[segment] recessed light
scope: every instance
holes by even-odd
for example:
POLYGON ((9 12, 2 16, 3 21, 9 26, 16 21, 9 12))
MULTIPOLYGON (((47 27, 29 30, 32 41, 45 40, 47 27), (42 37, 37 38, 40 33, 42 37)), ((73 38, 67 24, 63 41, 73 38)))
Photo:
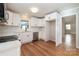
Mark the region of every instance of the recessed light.
POLYGON ((40 10, 39 9, 35 7, 33 7, 31 8, 30 9, 32 13, 36 13, 40 10))

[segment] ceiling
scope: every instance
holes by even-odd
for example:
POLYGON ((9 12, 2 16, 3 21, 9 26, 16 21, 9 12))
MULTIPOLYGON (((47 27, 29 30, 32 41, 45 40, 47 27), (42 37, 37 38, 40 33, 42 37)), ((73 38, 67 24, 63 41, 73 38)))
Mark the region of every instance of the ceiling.
POLYGON ((79 7, 79 3, 8 3, 6 4, 7 8, 8 9, 21 14, 27 14, 31 16, 42 17, 49 13, 57 11, 60 11, 73 8, 78 7, 79 7), (37 13, 32 13, 30 10, 31 7, 35 7, 39 8, 39 12, 37 13))

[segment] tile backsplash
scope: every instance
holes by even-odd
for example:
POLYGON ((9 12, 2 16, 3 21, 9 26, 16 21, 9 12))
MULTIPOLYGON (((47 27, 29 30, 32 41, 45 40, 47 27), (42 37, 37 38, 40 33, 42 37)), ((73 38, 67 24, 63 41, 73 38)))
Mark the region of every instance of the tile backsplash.
POLYGON ((0 36, 5 36, 12 35, 16 35, 20 32, 20 28, 16 26, 0 26, 0 36))

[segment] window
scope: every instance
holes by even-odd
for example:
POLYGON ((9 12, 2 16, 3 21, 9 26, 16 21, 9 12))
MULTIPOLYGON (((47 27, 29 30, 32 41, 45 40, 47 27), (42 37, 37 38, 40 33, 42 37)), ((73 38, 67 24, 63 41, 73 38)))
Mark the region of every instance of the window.
POLYGON ((23 21, 22 19, 20 26, 22 30, 23 31, 27 31, 27 30, 29 27, 29 22, 27 21, 23 21))
POLYGON ((71 30, 71 24, 66 24, 66 28, 67 30, 71 30))

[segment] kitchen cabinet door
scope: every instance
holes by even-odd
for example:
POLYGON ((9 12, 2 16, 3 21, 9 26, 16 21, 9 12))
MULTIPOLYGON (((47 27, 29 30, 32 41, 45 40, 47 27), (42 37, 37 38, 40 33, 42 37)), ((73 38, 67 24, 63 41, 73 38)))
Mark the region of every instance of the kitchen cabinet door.
POLYGON ((31 22, 30 20, 31 24, 31 26, 36 27, 34 26, 38 26, 38 22, 36 18, 31 18, 31 22))
POLYGON ((33 33, 31 32, 26 32, 24 33, 20 33, 19 37, 21 41, 22 45, 23 44, 27 43, 32 42, 33 38, 33 33))
POLYGON ((14 13, 13 16, 13 21, 12 19, 13 25, 14 26, 19 26, 20 24, 20 16, 18 14, 14 13))
POLYGON ((44 27, 45 21, 44 23, 44 19, 38 19, 39 21, 38 26, 40 27, 44 27))
POLYGON ((12 25, 13 13, 9 11, 7 11, 8 17, 7 24, 5 25, 12 25))
POLYGON ((20 18, 19 14, 11 12, 12 11, 7 11, 8 17, 9 17, 7 21, 6 25, 15 26, 19 26, 20 24, 20 18))

